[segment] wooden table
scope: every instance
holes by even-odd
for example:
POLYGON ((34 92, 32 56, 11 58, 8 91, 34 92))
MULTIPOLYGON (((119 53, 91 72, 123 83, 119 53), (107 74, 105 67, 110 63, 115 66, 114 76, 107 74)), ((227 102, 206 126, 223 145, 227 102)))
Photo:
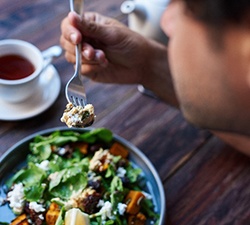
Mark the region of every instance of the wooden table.
MULTIPOLYGON (((93 127, 105 127, 133 143, 145 153, 158 171, 164 185, 166 196, 166 224, 200 225, 205 224, 250 224, 250 173, 250 159, 232 149, 206 131, 197 129, 186 122, 179 111, 158 100, 145 96, 138 92, 136 85, 126 85, 122 86, 109 84, 98 84, 86 79, 85 84, 87 91, 88 101, 94 104, 97 116, 93 127), (154 116, 151 115, 154 108, 154 116)), ((14 38, 28 41, 36 45, 39 49, 44 50, 50 46, 59 44, 60 30, 60 22, 67 15, 69 8, 68 1, 54 0, 21 0, 0 0, 0 39, 14 38)), ((61 89, 58 99, 48 110, 32 118, 21 121, 0 121, 0 156, 15 143, 28 135, 41 130, 58 126, 65 126, 59 121, 66 104, 64 89, 66 83, 73 73, 73 67, 62 56, 52 62, 61 77, 61 89)), ((123 0, 97 0, 93 1, 86 1, 86 10, 93 10, 119 19, 126 23, 126 16, 121 16, 120 7, 123 0)))

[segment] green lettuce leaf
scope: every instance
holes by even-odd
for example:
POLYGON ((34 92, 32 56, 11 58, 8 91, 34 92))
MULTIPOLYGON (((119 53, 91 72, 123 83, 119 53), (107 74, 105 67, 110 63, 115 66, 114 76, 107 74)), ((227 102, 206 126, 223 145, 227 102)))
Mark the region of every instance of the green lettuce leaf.
POLYGON ((26 186, 30 186, 34 185, 38 183, 42 183, 46 177, 46 173, 45 171, 41 169, 33 163, 29 163, 27 169, 23 169, 19 171, 19 172, 15 174, 11 180, 11 183, 17 183, 21 182, 26 186))
POLYGON ((32 202, 37 202, 43 198, 43 196, 46 186, 47 185, 39 183, 31 186, 25 186, 24 190, 25 196, 27 201, 32 202))
POLYGON ((80 190, 83 190, 87 185, 87 175, 84 173, 78 173, 78 174, 72 177, 70 177, 64 182, 60 182, 57 186, 53 188, 50 192, 52 196, 57 197, 64 200, 68 200, 72 194, 72 193, 77 192, 80 190))

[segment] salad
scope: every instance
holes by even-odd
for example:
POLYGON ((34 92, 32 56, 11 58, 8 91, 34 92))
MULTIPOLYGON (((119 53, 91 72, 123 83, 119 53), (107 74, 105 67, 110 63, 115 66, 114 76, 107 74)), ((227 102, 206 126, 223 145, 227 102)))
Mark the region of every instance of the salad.
POLYGON ((82 133, 70 130, 56 131, 48 136, 36 136, 30 144, 30 153, 27 157, 27 166, 19 170, 6 182, 7 190, 5 202, 12 210, 17 217, 9 224, 14 225, 27 225, 32 224, 41 225, 45 224, 50 225, 76 225, 80 224, 87 225, 133 225, 158 224, 159 215, 154 211, 154 207, 151 195, 147 191, 145 181, 141 169, 135 166, 129 159, 129 151, 120 143, 114 141, 112 133, 109 129, 99 128, 82 133))

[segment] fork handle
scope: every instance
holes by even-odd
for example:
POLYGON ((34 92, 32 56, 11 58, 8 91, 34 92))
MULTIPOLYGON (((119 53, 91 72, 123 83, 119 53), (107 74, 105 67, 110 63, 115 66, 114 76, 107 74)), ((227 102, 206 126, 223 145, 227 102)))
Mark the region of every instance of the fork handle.
MULTIPOLYGON (((75 12, 79 14, 81 17, 83 13, 84 1, 84 0, 70 0, 70 10, 75 12)), ((76 69, 79 75, 80 73, 81 75, 81 63, 82 59, 81 54, 82 45, 81 43, 79 44, 75 47, 76 59, 76 69)))
POLYGON ((72 11, 76 11, 74 12, 78 13, 81 17, 83 13, 84 1, 82 0, 70 0, 70 10, 72 11))

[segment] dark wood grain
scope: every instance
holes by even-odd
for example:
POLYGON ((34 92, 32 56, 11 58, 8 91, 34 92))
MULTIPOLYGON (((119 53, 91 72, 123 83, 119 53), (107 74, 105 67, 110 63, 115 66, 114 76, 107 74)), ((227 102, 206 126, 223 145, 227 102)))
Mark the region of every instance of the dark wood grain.
POLYGON ((168 216, 169 224, 195 224, 199 225, 208 224, 249 224, 250 213, 249 209, 250 205, 249 199, 250 199, 249 185, 250 179, 250 159, 225 145, 216 138, 212 138, 209 142, 200 149, 192 159, 191 159, 170 179, 166 181, 167 191, 166 190, 167 200, 168 216))
MULTIPOLYGON (((250 162, 248 158, 225 145, 207 131, 196 128, 186 122, 180 111, 158 100, 145 96, 138 92, 136 85, 129 85, 101 84, 85 79, 88 101, 94 105, 97 117, 93 127, 106 127, 139 147, 149 158, 159 173, 166 191, 167 206, 166 210, 167 214, 166 224, 181 224, 185 225, 210 224, 250 224, 250 194, 249 190, 250 180, 250 162)), ((59 44, 61 20, 69 13, 69 1, 53 0, 21 0, 0 0, 0 39, 14 38, 28 41, 36 45, 39 49, 44 50, 50 46, 59 44)), ((52 62, 60 75, 62 87, 58 98, 50 108, 41 114, 29 119, 21 121, 0 121, 0 156, 18 141, 35 132, 45 129, 65 125, 60 122, 60 118, 67 102, 64 95, 65 85, 73 73, 73 66, 67 62, 63 55, 52 62)), ((126 17, 120 13, 120 6, 123 0, 86 0, 85 10, 96 11, 115 18, 119 18, 122 22, 126 23, 126 17)))

